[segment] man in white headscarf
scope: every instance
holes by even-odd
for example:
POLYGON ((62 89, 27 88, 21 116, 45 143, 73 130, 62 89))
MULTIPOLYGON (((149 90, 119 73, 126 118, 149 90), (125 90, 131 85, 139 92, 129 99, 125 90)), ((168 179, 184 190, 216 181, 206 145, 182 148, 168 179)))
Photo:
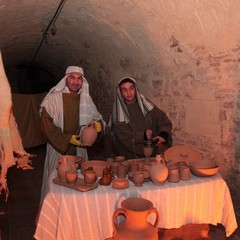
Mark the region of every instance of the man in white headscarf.
POLYGON ((113 108, 108 127, 109 127, 114 145, 115 154, 124 156, 128 159, 139 157, 144 157, 143 148, 145 140, 154 140, 155 142, 154 155, 158 154, 160 146, 164 145, 167 148, 172 145, 172 136, 171 138, 172 123, 164 112, 158 108, 141 94, 135 80, 132 78, 127 77, 120 80, 116 89, 116 99, 114 103, 113 108))
POLYGON ((82 129, 87 125, 94 120, 94 125, 98 133, 100 133, 105 125, 105 123, 101 115, 97 109, 89 94, 89 85, 86 79, 85 80, 83 69, 77 66, 69 66, 66 70, 64 78, 54 87, 48 93, 41 104, 40 112, 41 116, 41 129, 48 139, 43 179, 42 187, 41 202, 48 191, 50 176, 54 171, 56 169, 57 161, 61 155, 74 155, 81 156, 85 159, 88 159, 86 147, 81 144, 80 134, 82 129))

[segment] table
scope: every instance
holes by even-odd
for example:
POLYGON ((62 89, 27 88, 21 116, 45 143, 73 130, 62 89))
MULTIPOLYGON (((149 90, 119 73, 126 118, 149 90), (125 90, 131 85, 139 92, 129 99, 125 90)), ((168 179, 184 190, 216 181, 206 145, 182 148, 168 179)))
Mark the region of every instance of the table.
MULTIPOLYGON (((191 179, 187 181, 181 181, 177 183, 171 183, 167 182, 163 185, 157 186, 150 182, 145 182, 142 187, 135 187, 131 181, 129 189, 120 190, 114 189, 110 186, 100 186, 93 190, 86 192, 81 192, 52 183, 50 191, 44 200, 39 217, 34 237, 38 240, 54 240, 52 239, 83 240, 103 240, 113 235, 112 218, 114 212, 120 205, 121 201, 129 197, 141 197, 150 200, 159 211, 160 219, 158 228, 178 228, 189 223, 199 224, 203 223, 215 225, 219 223, 225 226, 226 236, 230 236, 237 228, 237 224, 231 197, 228 186, 219 173, 211 177, 206 177, 202 178, 191 175, 191 179)), ((149 221, 154 221, 155 216, 150 216, 149 221)), ((117 222, 122 220, 118 218, 117 222)))

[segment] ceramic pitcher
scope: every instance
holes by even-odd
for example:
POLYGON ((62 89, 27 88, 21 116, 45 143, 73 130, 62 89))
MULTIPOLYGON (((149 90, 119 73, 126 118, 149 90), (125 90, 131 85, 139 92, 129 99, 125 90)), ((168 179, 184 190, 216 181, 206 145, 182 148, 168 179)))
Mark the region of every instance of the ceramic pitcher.
POLYGON ((95 141, 96 141, 98 134, 94 126, 94 124, 89 124, 82 130, 81 135, 81 143, 84 145, 88 146, 92 146, 95 141))
POLYGON ((155 163, 151 165, 150 172, 150 177, 152 181, 155 185, 163 185, 166 180, 168 176, 168 169, 163 158, 162 159, 160 155, 158 155, 157 154, 155 163))
POLYGON ((66 182, 65 172, 68 171, 72 171, 77 169, 77 165, 71 161, 66 157, 63 156, 59 158, 57 168, 58 175, 61 181, 66 182))
POLYGON ((119 208, 115 211, 112 219, 113 223, 114 232, 113 234, 114 240, 137 240, 141 239, 148 240, 158 240, 158 231, 157 226, 159 222, 159 214, 157 210, 153 205, 151 201, 141 198, 129 198, 124 200, 123 200, 121 204, 121 208, 119 208), (148 216, 153 213, 156 214, 155 224, 151 224, 148 220, 148 216), (124 215, 125 220, 117 225, 116 220, 119 215, 124 215))

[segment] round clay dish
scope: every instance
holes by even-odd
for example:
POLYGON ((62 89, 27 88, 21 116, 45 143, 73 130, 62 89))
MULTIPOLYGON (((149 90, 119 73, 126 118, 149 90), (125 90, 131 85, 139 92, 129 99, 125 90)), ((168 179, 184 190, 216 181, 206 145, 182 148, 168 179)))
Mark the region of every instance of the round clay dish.
POLYGON ((219 166, 217 166, 210 168, 195 168, 191 166, 190 167, 191 173, 197 176, 203 177, 207 177, 215 175, 218 172, 219 166))
POLYGON ((177 145, 167 149, 164 154, 164 157, 166 161, 170 161, 170 160, 174 162, 185 161, 187 164, 192 161, 200 161, 202 160, 202 156, 200 152, 197 150, 191 147, 183 145, 177 145))
POLYGON ((205 159, 204 159, 200 161, 194 161, 189 163, 189 165, 195 168, 212 168, 217 166, 216 162, 211 160, 205 159))

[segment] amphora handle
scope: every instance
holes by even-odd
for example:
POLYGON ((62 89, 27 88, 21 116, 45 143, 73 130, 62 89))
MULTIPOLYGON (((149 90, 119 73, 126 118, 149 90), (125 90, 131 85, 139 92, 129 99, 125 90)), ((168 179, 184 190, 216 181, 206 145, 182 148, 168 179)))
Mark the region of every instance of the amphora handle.
POLYGON ((126 214, 126 210, 122 208, 118 208, 118 210, 117 208, 113 215, 112 222, 113 227, 114 231, 113 233, 113 237, 115 237, 117 233, 117 229, 116 220, 119 215, 124 215, 126 219, 127 212, 126 214))
POLYGON ((158 210, 154 207, 153 207, 148 211, 148 215, 152 214, 150 213, 155 213, 156 215, 155 224, 154 222, 154 227, 157 227, 159 222, 160 218, 158 210))

